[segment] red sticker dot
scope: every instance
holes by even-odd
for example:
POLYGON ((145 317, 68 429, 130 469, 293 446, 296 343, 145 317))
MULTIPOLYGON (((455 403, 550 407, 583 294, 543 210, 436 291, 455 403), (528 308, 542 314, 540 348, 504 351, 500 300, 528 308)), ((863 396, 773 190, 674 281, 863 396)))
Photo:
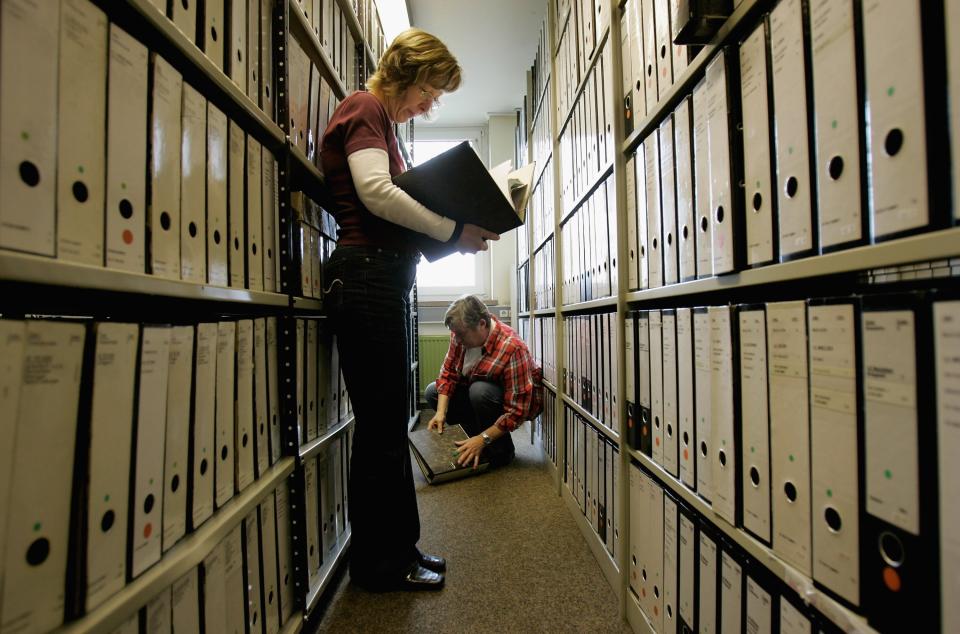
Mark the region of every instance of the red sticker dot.
POLYGON ((641 592, 642 597, 646 598, 646 591, 644 587, 643 589, 642 587, 641 592))
POLYGON ((658 447, 660 444, 660 438, 658 438, 655 441, 655 443, 658 447))
POLYGON ((152 533, 152 524, 149 523, 145 525, 143 533, 145 538, 149 538, 152 533))
POLYGON ((689 459, 689 451, 688 449, 684 449, 683 456, 685 461, 689 459))
POLYGON ((125 244, 132 244, 134 237, 130 230, 124 230, 122 234, 122 238, 125 244))
POLYGON ((901 580, 899 575, 896 570, 890 567, 885 567, 883 571, 883 580, 888 589, 894 592, 898 592, 901 588, 901 580))

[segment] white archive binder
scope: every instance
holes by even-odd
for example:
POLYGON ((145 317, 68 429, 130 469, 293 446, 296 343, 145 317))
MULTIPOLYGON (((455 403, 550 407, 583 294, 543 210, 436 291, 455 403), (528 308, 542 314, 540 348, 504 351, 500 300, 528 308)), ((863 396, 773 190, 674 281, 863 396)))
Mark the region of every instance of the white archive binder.
POLYGON ((244 491, 255 479, 255 463, 254 394, 254 346, 253 319, 242 319, 237 321, 236 363, 235 422, 235 462, 237 491, 244 491))
POLYGON ((186 533, 187 519, 187 489, 189 466, 191 395, 193 380, 195 326, 178 326, 171 328, 170 339, 167 393, 163 484, 164 488, 162 517, 163 523, 162 549, 165 553, 186 533))
POLYGON ((212 285, 224 287, 229 286, 228 251, 229 240, 227 203, 228 197, 227 175, 228 167, 228 118, 211 102, 207 102, 206 188, 206 258, 207 280, 212 285))
POLYGON ((150 152, 150 199, 147 211, 147 223, 149 270, 155 276, 180 280, 181 162, 181 108, 182 78, 179 72, 158 54, 151 53, 152 82, 151 89, 150 152))
POLYGON ((205 156, 207 123, 207 101, 198 91, 184 82, 182 101, 182 142, 180 151, 181 163, 180 176, 181 180, 180 264, 180 278, 186 280, 201 283, 207 282, 206 174, 207 161, 205 156))
POLYGON ((767 348, 765 309, 761 306, 745 306, 739 310, 739 347, 741 419, 742 430, 741 473, 743 497, 743 527, 768 546, 771 542, 770 460, 767 348))
POLYGON ((246 257, 247 247, 245 225, 246 215, 245 204, 245 168, 246 136, 239 124, 229 119, 228 124, 228 206, 228 250, 229 286, 235 288, 247 288, 246 267, 246 257))
POLYGON ((213 514, 215 494, 214 470, 217 462, 216 409, 217 394, 218 324, 214 322, 198 323, 196 330, 192 429, 193 431, 192 476, 190 480, 192 488, 191 528, 196 529, 213 514))
POLYGON ((215 438, 216 462, 214 473, 215 491, 215 504, 218 509, 233 497, 235 486, 235 443, 234 436, 235 432, 234 395, 236 371, 236 359, 237 321, 223 321, 218 323, 216 372, 215 438))

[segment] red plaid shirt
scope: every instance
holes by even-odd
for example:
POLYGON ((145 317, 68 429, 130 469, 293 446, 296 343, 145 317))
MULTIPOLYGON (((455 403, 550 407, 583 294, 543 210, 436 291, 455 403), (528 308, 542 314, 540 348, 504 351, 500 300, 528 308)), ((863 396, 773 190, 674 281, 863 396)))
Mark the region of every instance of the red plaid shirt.
MULTIPOLYGON (((491 321, 497 324, 483 344, 481 357, 472 370, 468 379, 470 384, 476 381, 492 382, 502 386, 504 394, 503 400, 504 412, 495 424, 504 431, 512 431, 525 420, 531 420, 541 413, 543 404, 542 370, 536 364, 523 340, 510 328, 491 315, 491 321)), ((452 395, 461 379, 461 374, 466 348, 457 342, 452 332, 450 344, 436 384, 438 394, 452 395)))

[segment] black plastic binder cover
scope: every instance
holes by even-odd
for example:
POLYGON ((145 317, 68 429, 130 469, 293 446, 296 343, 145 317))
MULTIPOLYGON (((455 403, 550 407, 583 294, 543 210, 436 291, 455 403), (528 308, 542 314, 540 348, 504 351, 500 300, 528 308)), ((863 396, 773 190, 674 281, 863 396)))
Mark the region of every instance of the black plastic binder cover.
POLYGON ((410 433, 408 437, 416 459, 427 481, 432 484, 475 474, 486 470, 489 465, 483 458, 477 469, 473 469, 471 464, 464 466, 457 463, 457 448, 455 441, 467 440, 468 437, 460 425, 446 425, 442 434, 425 428, 419 429, 410 433))
MULTIPOLYGON (((474 150, 465 141, 428 161, 394 178, 394 183, 416 200, 434 212, 459 222, 475 224, 499 234, 521 226, 523 222, 499 188, 474 150)), ((428 260, 432 262, 456 251, 455 245, 435 240, 419 233, 414 233, 414 242, 428 260)))

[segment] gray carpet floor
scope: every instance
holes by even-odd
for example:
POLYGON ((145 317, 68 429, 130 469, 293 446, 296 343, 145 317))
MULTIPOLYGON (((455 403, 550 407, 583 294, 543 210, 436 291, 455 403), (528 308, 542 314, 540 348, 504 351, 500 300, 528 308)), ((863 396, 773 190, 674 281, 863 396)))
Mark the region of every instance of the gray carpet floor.
POLYGON ((630 627, 619 616, 616 596, 599 567, 564 501, 558 496, 539 445, 531 445, 529 422, 512 434, 518 453, 512 465, 473 477, 433 486, 428 485, 414 462, 421 526, 420 550, 447 557, 446 587, 438 592, 411 592, 369 593, 349 583, 349 573, 342 574, 326 605, 320 605, 323 617, 305 630, 315 632, 432 632, 560 632, 631 633, 630 627))

